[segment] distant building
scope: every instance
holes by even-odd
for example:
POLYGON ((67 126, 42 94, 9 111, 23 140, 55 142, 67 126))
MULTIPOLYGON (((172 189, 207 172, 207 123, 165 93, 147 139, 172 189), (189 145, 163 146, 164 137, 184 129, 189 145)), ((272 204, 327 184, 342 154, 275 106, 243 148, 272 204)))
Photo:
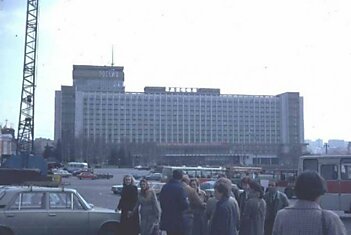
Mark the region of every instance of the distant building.
POLYGON ((42 156, 44 151, 47 145, 48 146, 53 147, 54 145, 54 141, 50 139, 46 138, 36 138, 34 141, 34 149, 35 155, 40 156, 42 156))
POLYGON ((9 134, 0 134, 0 151, 1 155, 11 155, 15 153, 14 142, 14 141, 11 135, 9 134))
POLYGON ((16 151, 15 140, 15 130, 12 128, 10 128, 5 125, 4 127, 0 127, 1 131, 0 136, 0 166, 4 159, 5 158, 9 157, 13 155, 14 155, 16 151))
MULTIPOLYGON (((168 146, 191 146, 191 152, 199 155, 203 145, 216 145, 224 146, 222 150, 233 157, 244 155, 254 164, 277 162, 277 155, 284 155, 301 150, 304 142, 303 99, 298 92, 287 92, 275 96, 261 95, 247 95, 221 94, 220 89, 204 88, 183 88, 145 87, 144 92, 125 92, 123 67, 73 65, 73 86, 62 86, 60 91, 55 92, 55 141, 60 140, 63 148, 63 154, 70 155, 74 154, 75 141, 80 140, 119 144, 127 143, 142 144, 152 143, 158 146, 158 154, 164 156, 171 154, 168 146)), ((183 152, 179 149, 178 153, 183 156, 183 152)))
POLYGON ((321 154, 325 152, 325 150, 324 143, 322 139, 318 139, 314 141, 312 140, 305 140, 306 144, 308 144, 307 147, 308 152, 312 154, 321 154))
POLYGON ((328 144, 330 148, 342 149, 346 149, 348 144, 345 140, 335 139, 330 139, 329 141, 328 139, 328 144))

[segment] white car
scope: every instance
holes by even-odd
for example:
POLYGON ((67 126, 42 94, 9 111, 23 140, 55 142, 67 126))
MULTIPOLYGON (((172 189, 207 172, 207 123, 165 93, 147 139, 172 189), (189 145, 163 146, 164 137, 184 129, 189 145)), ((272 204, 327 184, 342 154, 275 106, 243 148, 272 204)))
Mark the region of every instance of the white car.
MULTIPOLYGON (((213 197, 214 195, 214 186, 216 182, 211 180, 210 181, 206 181, 200 184, 200 190, 201 188, 205 192, 208 197, 213 197)), ((238 188, 239 187, 235 184, 232 184, 232 190, 233 194, 235 191, 238 195, 243 192, 243 190, 238 188)))
POLYGON ((54 235, 58 234, 71 235, 97 235, 118 234, 120 218, 120 214, 111 209, 99 208, 87 203, 79 193, 75 189, 61 188, 54 188, 30 186, 0 186, 0 234, 3 235, 54 235))
POLYGON ((60 169, 52 169, 53 174, 56 175, 60 175, 62 177, 68 177, 72 176, 72 174, 66 170, 60 169))

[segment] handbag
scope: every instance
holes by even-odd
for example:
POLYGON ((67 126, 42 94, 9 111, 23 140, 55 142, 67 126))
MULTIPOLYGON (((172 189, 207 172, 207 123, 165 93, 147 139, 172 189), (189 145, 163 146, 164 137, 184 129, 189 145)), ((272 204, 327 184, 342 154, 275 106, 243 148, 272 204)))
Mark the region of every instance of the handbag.
POLYGON ((156 223, 153 225, 152 234, 153 235, 162 235, 162 231, 160 230, 159 225, 160 224, 156 223))

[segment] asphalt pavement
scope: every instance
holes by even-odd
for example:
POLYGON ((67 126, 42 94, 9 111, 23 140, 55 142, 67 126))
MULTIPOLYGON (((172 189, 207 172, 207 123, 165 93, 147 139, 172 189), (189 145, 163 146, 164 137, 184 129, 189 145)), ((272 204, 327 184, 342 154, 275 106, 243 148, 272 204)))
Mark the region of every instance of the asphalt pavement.
POLYGON ((107 208, 112 209, 116 208, 120 198, 120 196, 112 193, 111 189, 112 185, 121 184, 124 176, 130 174, 147 175, 150 171, 142 170, 129 169, 110 168, 102 169, 95 169, 94 172, 98 174, 110 174, 114 177, 110 179, 97 179, 93 180, 89 179, 84 179, 80 180, 76 177, 63 178, 62 181, 64 187, 76 189, 84 198, 88 203, 94 204, 94 206, 107 208))

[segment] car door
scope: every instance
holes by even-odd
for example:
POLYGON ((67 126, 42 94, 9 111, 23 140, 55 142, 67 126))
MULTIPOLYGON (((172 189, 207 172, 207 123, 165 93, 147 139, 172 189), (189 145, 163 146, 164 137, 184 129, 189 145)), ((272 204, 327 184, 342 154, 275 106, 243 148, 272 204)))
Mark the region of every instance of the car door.
POLYGON ((53 235, 63 235, 61 234, 70 235, 77 235, 81 234, 83 235, 88 234, 89 224, 89 218, 88 211, 84 207, 77 196, 72 192, 49 192, 48 196, 49 202, 48 219, 48 234, 53 235))
POLYGON ((9 225, 16 235, 43 235, 48 234, 47 231, 46 221, 47 219, 46 196, 45 192, 24 192, 16 195, 16 197, 10 204, 7 208, 5 212, 5 219, 4 223, 9 225))

